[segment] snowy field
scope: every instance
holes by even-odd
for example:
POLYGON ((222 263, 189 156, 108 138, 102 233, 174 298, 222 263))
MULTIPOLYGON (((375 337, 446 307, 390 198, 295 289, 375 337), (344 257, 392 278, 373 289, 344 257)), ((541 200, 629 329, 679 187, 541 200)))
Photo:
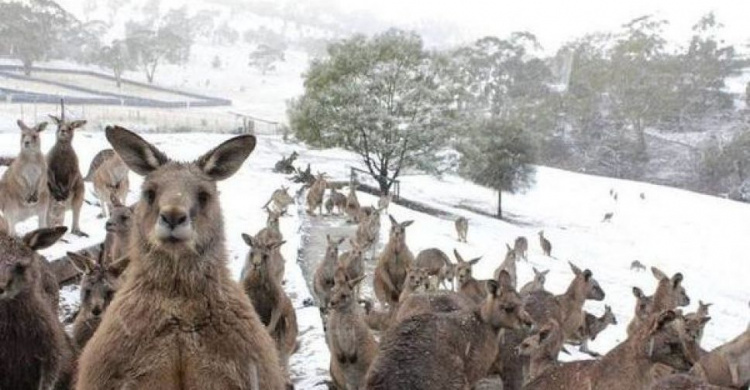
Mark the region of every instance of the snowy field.
MULTIPOLYGON (((455 247, 466 257, 484 256, 475 269, 475 278, 489 278, 504 257, 505 245, 522 234, 530 241, 529 262, 518 262, 519 286, 531 279, 532 267, 551 270, 545 287, 555 293, 563 293, 573 276, 566 262, 571 260, 581 268, 590 268, 606 293, 605 301, 586 304, 585 309, 597 315, 602 314, 604 304, 611 305, 619 323, 603 332, 589 347, 603 354, 624 339, 635 306, 631 288, 637 285, 650 295, 657 283, 650 272, 636 272, 629 269, 630 263, 636 259, 649 266, 657 266, 670 275, 679 271, 685 275, 684 284, 692 301, 688 311, 696 308, 699 299, 713 304, 704 338, 704 348, 711 349, 745 330, 750 319, 748 277, 750 265, 746 257, 750 250, 750 205, 665 187, 578 174, 539 167, 534 188, 524 195, 504 195, 504 207, 514 224, 482 216, 457 207, 463 205, 491 212, 495 209, 496 193, 450 175, 441 179, 425 176, 406 176, 401 179, 402 196, 469 218, 469 244, 457 243, 452 222, 393 205, 389 211, 400 221, 412 219, 416 222, 407 229, 407 243, 415 254, 424 248, 437 247, 450 254, 455 247), (542 256, 536 233, 543 229, 553 245, 553 259, 542 256), (611 223, 600 222, 607 211, 615 213, 611 223), (609 197, 610 188, 618 193, 618 202, 609 197)), ((290 185, 285 177, 271 172, 273 165, 281 156, 295 150, 300 153, 299 165, 312 164, 313 171, 327 172, 335 181, 348 178, 348 167, 360 165, 353 154, 340 150, 307 150, 303 145, 283 143, 279 137, 261 136, 255 150, 239 173, 220 185, 232 273, 238 276, 248 249, 240 237, 241 232, 256 233, 265 223, 265 214, 261 209, 273 190, 283 184, 290 185)), ((281 248, 287 262, 285 287, 298 311, 301 348, 292 358, 292 373, 299 389, 325 388, 319 385, 327 376, 328 356, 317 308, 304 308, 302 302, 311 296, 296 260, 300 242, 300 222, 295 209, 280 221, 287 243, 281 248)), ((193 159, 229 136, 208 134, 149 135, 145 137, 176 159, 193 159)), ((43 252, 49 258, 55 258, 69 251, 99 242, 104 238, 103 221, 96 218, 99 208, 84 205, 82 228, 92 236, 85 240, 67 234, 68 244, 59 244, 43 252)), ((102 133, 79 132, 74 141, 84 175, 95 153, 108 145, 102 133)), ((19 133, 0 133, 0 155, 13 155, 18 151, 19 133)), ((48 150, 54 142, 54 132, 48 129, 42 137, 43 150, 48 150)), ((136 201, 140 179, 132 174, 130 201, 136 201)), ((30 220, 19 227, 22 232, 32 230, 37 224, 30 220)), ((382 240, 386 240, 389 223, 384 218, 382 240)), ((361 196, 366 204, 375 198, 361 196)))

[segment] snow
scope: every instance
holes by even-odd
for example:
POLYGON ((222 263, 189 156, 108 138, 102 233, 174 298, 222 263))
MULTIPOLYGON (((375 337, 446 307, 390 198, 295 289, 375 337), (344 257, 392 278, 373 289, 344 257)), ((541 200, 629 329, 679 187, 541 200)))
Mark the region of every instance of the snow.
MULTIPOLYGON (((538 166, 535 186, 525 194, 503 195, 504 206, 513 224, 473 213, 457 206, 468 206, 490 212, 495 210, 496 193, 448 174, 441 179, 422 175, 401 177, 401 195, 409 199, 419 201, 453 214, 466 216, 470 222, 467 244, 457 242, 452 220, 427 215, 392 204, 389 212, 399 221, 412 219, 416 222, 407 229, 407 243, 415 254, 428 247, 438 247, 450 255, 455 247, 464 257, 484 256, 475 269, 475 278, 489 278, 505 256, 505 245, 521 234, 530 241, 529 262, 518 262, 518 284, 522 285, 533 277, 531 267, 552 270, 547 278, 547 290, 562 294, 573 276, 566 261, 591 269, 607 295, 603 302, 587 302, 585 308, 599 316, 605 303, 611 305, 619 324, 608 328, 589 347, 603 354, 625 338, 627 325, 633 314, 634 302, 630 288, 638 286, 651 295, 657 284, 650 272, 635 272, 628 268, 636 258, 648 266, 657 266, 669 274, 681 271, 685 276, 684 284, 692 301, 687 311, 695 310, 699 299, 713 304, 703 343, 704 348, 711 349, 731 339, 746 329, 749 319, 747 277, 750 267, 745 257, 750 251, 750 205, 666 187, 579 174, 538 166), (536 234, 542 229, 553 244, 553 259, 542 256, 536 234), (605 212, 614 212, 611 224, 601 222, 605 212), (608 196, 611 188, 618 193, 618 202, 608 196)), ((253 234, 264 226, 266 217, 261 208, 275 188, 290 184, 284 176, 272 173, 273 163, 295 149, 300 155, 297 165, 312 164, 313 171, 327 172, 333 180, 347 180, 350 166, 362 167, 355 155, 342 150, 311 150, 302 145, 282 142, 279 136, 260 136, 256 149, 237 175, 219 184, 223 206, 230 268, 233 275, 238 276, 248 249, 239 235, 244 232, 253 234)), ((297 310, 300 332, 300 348, 291 361, 291 371, 299 389, 320 388, 327 375, 329 357, 317 308, 302 305, 311 295, 296 259, 301 243, 301 220, 294 206, 280 222, 286 242, 281 250, 286 260, 286 288, 297 310)), ((193 159, 230 136, 216 134, 190 133, 186 134, 149 134, 145 137, 175 159, 193 159)), ((99 208, 85 204, 82 215, 82 228, 92 236, 87 239, 66 235, 70 243, 60 243, 42 253, 50 259, 98 242, 104 238, 103 221, 96 218, 99 208)), ((82 172, 86 170, 95 153, 108 146, 103 133, 83 131, 74 140, 82 172)), ((18 132, 0 133, 0 155, 14 155, 18 148, 18 132)), ((129 201, 137 200, 140 178, 132 174, 129 201)), ((42 136, 43 151, 51 148, 55 131, 46 131, 42 136)), ((75 304, 77 293, 74 288, 63 293, 64 302, 75 304)), ((36 227, 35 221, 29 220, 18 227, 23 233, 36 227)), ((382 223, 381 242, 385 240, 390 226, 386 218, 382 223)), ((376 203, 375 197, 360 193, 362 204, 376 203)), ((586 357, 575 352, 569 359, 586 357)), ((300 188, 293 184, 290 193, 300 188)))

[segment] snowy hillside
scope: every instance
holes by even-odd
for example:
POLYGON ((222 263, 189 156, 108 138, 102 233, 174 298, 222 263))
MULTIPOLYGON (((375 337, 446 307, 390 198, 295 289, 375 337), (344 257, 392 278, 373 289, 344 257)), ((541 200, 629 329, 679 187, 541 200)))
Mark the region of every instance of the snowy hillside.
MULTIPOLYGON (((750 266, 745 256, 750 252, 750 205, 664 187, 584 175, 540 167, 534 188, 526 194, 504 197, 506 210, 515 222, 511 224, 466 211, 456 206, 466 205, 492 212, 496 195, 491 191, 448 175, 442 180, 426 176, 407 176, 402 178, 402 196, 469 218, 469 244, 457 243, 452 220, 441 219, 393 205, 389 211, 400 221, 411 219, 416 221, 407 231, 407 243, 415 254, 422 249, 435 246, 449 253, 456 247, 465 257, 484 256, 474 273, 477 278, 489 278, 504 256, 505 245, 521 234, 528 237, 530 244, 529 263, 519 262, 519 284, 531 280, 532 268, 551 269, 546 288, 555 293, 563 292, 572 277, 567 261, 592 270, 607 295, 604 302, 586 303, 586 309, 599 316, 605 303, 611 305, 619 323, 615 328, 604 331, 591 346, 594 351, 605 352, 624 339, 626 327, 632 316, 634 301, 630 288, 638 286, 651 295, 657 283, 650 272, 629 271, 630 262, 637 259, 649 266, 657 266, 670 275, 679 271, 685 274, 684 284, 692 301, 689 311, 695 308, 699 299, 712 304, 703 347, 711 349, 745 330, 750 319, 748 304, 750 293, 746 282, 750 266), (553 259, 542 256, 536 234, 543 229, 553 245, 553 259), (601 223, 605 212, 615 213, 611 223, 601 223), (611 188, 619 194, 617 203, 608 195, 611 188)), ((248 249, 240 237, 241 232, 256 233, 266 222, 261 208, 275 188, 289 184, 285 177, 271 172, 273 165, 281 156, 295 150, 301 154, 297 164, 311 163, 313 171, 327 172, 334 180, 346 179, 350 165, 359 165, 355 155, 341 150, 308 150, 303 145, 283 143, 279 137, 261 136, 255 151, 238 175, 220 184, 232 273, 238 276, 248 249)), ((317 309, 302 305, 311 296, 296 260, 301 237, 299 216, 294 209, 280 222, 287 242, 282 249, 287 262, 286 287, 298 311, 301 349, 292 359, 292 372, 299 389, 317 388, 327 376, 328 354, 317 309)), ((228 136, 207 134, 149 135, 145 137, 175 158, 193 159, 228 136)), ((84 205, 82 227, 92 238, 82 239, 68 235, 71 244, 58 244, 43 253, 50 258, 103 240, 103 220, 96 219, 97 207, 84 205)), ((108 146, 102 133, 79 132, 74 141, 83 173, 97 151, 108 146)), ((14 155, 18 150, 19 133, 0 133, 0 155, 14 155)), ((47 130, 41 139, 45 151, 53 145, 54 132, 47 130)), ((131 174, 131 202, 137 199, 140 180, 131 174)), ((36 222, 27 221, 19 229, 26 232, 35 227, 36 222)), ((389 225, 384 218, 382 237, 386 238, 389 225)), ((362 195, 365 204, 375 199, 362 195)))

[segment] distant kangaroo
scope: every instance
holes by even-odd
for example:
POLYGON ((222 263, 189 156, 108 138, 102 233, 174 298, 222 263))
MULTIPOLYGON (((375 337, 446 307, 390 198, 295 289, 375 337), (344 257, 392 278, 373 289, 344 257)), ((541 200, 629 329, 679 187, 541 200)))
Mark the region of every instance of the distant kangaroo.
POLYGON ((455 228, 457 232, 459 242, 467 242, 468 224, 469 222, 467 218, 463 217, 459 217, 455 222, 455 228))
POLYGON ((56 142, 47 155, 47 163, 48 173, 47 177, 49 190, 52 195, 50 201, 63 202, 66 208, 72 208, 73 218, 71 234, 86 237, 89 236, 81 230, 79 225, 81 209, 84 201, 84 182, 80 170, 77 155, 72 144, 75 130, 85 125, 86 120, 78 120, 69 122, 54 116, 49 115, 57 125, 56 142))
POLYGON ((136 207, 131 238, 130 262, 125 283, 110 305, 97 331, 89 341, 79 359, 76 390, 123 389, 185 389, 222 390, 227 389, 282 390, 286 384, 274 343, 239 284, 232 280, 228 269, 223 220, 216 182, 230 177, 238 171, 255 146, 255 137, 250 135, 239 136, 226 141, 193 162, 177 162, 134 133, 120 127, 107 127, 107 139, 133 172, 144 177, 141 198, 136 207))
POLYGON ((540 231, 539 233, 540 245, 545 256, 551 257, 551 254, 552 246, 550 242, 544 235, 544 231, 540 231))

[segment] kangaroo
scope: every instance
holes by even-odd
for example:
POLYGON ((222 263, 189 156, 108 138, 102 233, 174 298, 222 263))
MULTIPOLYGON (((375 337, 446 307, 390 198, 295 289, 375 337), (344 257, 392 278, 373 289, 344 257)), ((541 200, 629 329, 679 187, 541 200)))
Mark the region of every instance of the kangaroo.
POLYGON ((545 372, 557 366, 558 364, 558 355, 562 348, 563 344, 563 335, 559 325, 556 320, 550 319, 539 331, 523 340, 518 348, 518 354, 529 358, 529 365, 524 375, 524 384, 528 383, 545 372))
POLYGON ((335 207, 338 212, 338 214, 342 214, 346 209, 347 197, 342 193, 337 191, 335 188, 331 187, 330 192, 329 199, 333 207, 335 207))
MULTIPOLYGON (((655 278, 659 281, 656 291, 653 296, 648 312, 644 316, 650 316, 665 310, 674 309, 681 306, 686 306, 690 304, 690 299, 686 293, 682 285, 683 275, 678 272, 670 278, 656 267, 650 267, 655 278)), ((642 318, 636 315, 628 326, 628 335, 634 334, 636 328, 640 326, 642 318)))
POLYGON ((318 300, 318 304, 321 312, 325 313, 327 309, 330 298, 330 294, 335 282, 334 277, 338 261, 339 246, 346 239, 342 237, 338 240, 334 240, 327 234, 327 247, 325 257, 318 265, 314 273, 313 288, 315 294, 318 300))
POLYGON ((704 380, 713 385, 722 386, 739 389, 748 388, 750 385, 750 326, 745 331, 734 339, 718 347, 702 357, 692 368, 690 372, 693 375, 704 380))
POLYGON ((116 154, 113 149, 103 149, 96 154, 90 164, 86 176, 82 179, 86 182, 92 182, 96 171, 105 161, 115 156, 116 154))
POLYGON ((582 309, 586 299, 601 301, 605 298, 605 294, 593 276, 592 272, 587 269, 582 271, 576 266, 569 262, 570 267, 575 276, 564 294, 556 296, 544 291, 533 292, 525 298, 525 309, 534 319, 538 323, 544 323, 550 318, 557 320, 561 327, 566 340, 575 340, 586 320, 582 309))
POLYGON ((306 198, 308 210, 307 211, 309 215, 315 215, 315 209, 318 208, 319 210, 319 214, 322 215, 323 213, 323 199, 327 183, 324 177, 324 173, 319 173, 315 181, 308 191, 306 198))
POLYGON ((710 303, 705 303, 699 299, 699 306, 696 312, 685 314, 686 328, 689 336, 693 339, 698 346, 702 340, 704 327, 710 319, 708 311, 709 307, 713 305, 710 303))
POLYGON ((401 293, 406 276, 406 270, 411 267, 414 261, 414 256, 406 244, 406 228, 411 225, 414 221, 397 222, 394 217, 389 215, 391 226, 389 241, 379 257, 373 276, 374 292, 381 304, 391 306, 396 304, 401 293))
POLYGON ((16 224, 25 220, 32 216, 38 216, 38 228, 47 227, 47 215, 49 199, 49 192, 47 188, 47 163, 41 150, 40 133, 47 127, 47 122, 43 122, 33 127, 29 127, 22 121, 18 119, 17 123, 21 131, 20 152, 3 174, 0 180, 0 210, 4 215, 7 232, 12 235, 16 234, 16 224))
POLYGON ((115 196, 121 203, 125 203, 129 188, 129 170, 118 154, 114 152, 111 157, 101 161, 99 166, 95 168, 92 179, 95 191, 99 200, 102 210, 99 216, 101 218, 108 218, 114 206, 110 200, 115 196))
POLYGON ((551 257, 551 253, 552 247, 551 243, 544 235, 544 231, 540 231, 539 233, 540 245, 545 256, 551 257))
POLYGON ((377 353, 377 344, 374 337, 364 319, 364 314, 358 304, 356 290, 359 283, 363 280, 364 276, 349 280, 337 281, 332 290, 329 305, 330 314, 327 319, 326 331, 326 340, 331 353, 330 370, 333 381, 337 389, 352 390, 364 389, 366 375, 368 370, 377 353))
POLYGON ((0 234, 0 247, 3 254, 0 258, 0 346, 0 388, 18 390, 57 389, 67 389, 70 383, 74 359, 72 346, 66 335, 62 325, 57 318, 56 307, 51 306, 49 296, 45 291, 43 278, 46 261, 36 251, 52 246, 68 229, 64 227, 38 229, 27 234, 22 239, 0 234))
POLYGON ((455 227, 457 234, 459 242, 467 242, 468 224, 468 219, 464 217, 459 217, 455 222, 455 227))
POLYGON ((366 390, 388 389, 435 390, 467 389, 486 375, 498 352, 498 345, 495 341, 501 328, 518 329, 530 323, 530 317, 522 310, 520 298, 510 285, 507 273, 502 272, 498 281, 488 281, 486 298, 481 305, 455 312, 422 314, 406 318, 388 331, 381 341, 380 350, 368 373, 366 390))
POLYGON ((268 256, 268 261, 267 266, 271 276, 281 285, 283 282, 285 270, 285 260, 280 251, 280 246, 285 242, 281 239, 280 235, 276 236, 272 234, 266 234, 270 229, 264 228, 253 237, 243 233, 242 236, 243 240, 251 249, 247 256, 241 272, 241 279, 244 280, 249 269, 247 267, 252 265, 253 257, 258 256, 268 256))
POLYGON ((673 374, 660 379, 649 388, 649 390, 732 390, 733 388, 721 386, 715 386, 708 383, 704 380, 688 374, 673 374))
POLYGON ((516 253, 507 243, 506 245, 507 251, 504 260, 498 268, 494 272, 494 277, 497 278, 500 272, 504 270, 508 272, 511 278, 511 282, 515 290, 517 285, 517 281, 516 264, 517 258, 516 253))
POLYGON ((611 222, 612 219, 614 214, 613 212, 609 212, 605 213, 603 218, 601 222, 603 223, 610 222, 611 222))
POLYGON ((243 135, 226 141, 193 162, 176 162, 136 134, 118 126, 106 128, 106 137, 131 170, 144 177, 141 199, 136 205, 127 278, 110 305, 97 331, 88 342, 80 358, 76 390, 133 388, 148 389, 166 388, 199 389, 284 389, 285 382, 274 343, 239 284, 231 280, 228 268, 222 214, 216 182, 230 177, 238 171, 256 145, 255 136, 243 135))
POLYGON ((381 195, 378 201, 378 208, 386 211, 387 213, 390 204, 392 201, 393 196, 392 192, 387 194, 381 194, 381 195))
POLYGON ((359 222, 358 220, 360 212, 360 205, 356 193, 357 183, 352 178, 349 185, 349 192, 347 196, 346 203, 345 212, 350 222, 359 222))
POLYGON ((478 263, 481 259, 480 257, 467 261, 464 260, 457 250, 454 249, 454 255, 457 261, 456 274, 458 281, 458 289, 459 293, 469 298, 477 304, 481 303, 486 294, 483 295, 485 281, 481 281, 474 278, 472 274, 472 267, 478 263))
POLYGON ((83 274, 80 285, 80 306, 74 322, 73 331, 73 340, 78 350, 82 350, 98 327, 104 314, 121 284, 120 277, 125 270, 129 262, 129 258, 125 257, 108 265, 104 264, 105 251, 101 251, 98 259, 71 252, 67 253, 72 265, 83 274))
POLYGON ((288 361, 297 344, 298 327, 296 315, 290 299, 284 291, 280 282, 274 274, 273 261, 280 261, 274 255, 285 241, 277 241, 265 242, 243 234, 243 238, 252 249, 246 261, 245 267, 246 271, 241 283, 267 331, 275 341, 282 367, 287 374, 287 387, 291 387, 291 382, 288 372, 288 361))
POLYGON ((631 263, 630 270, 641 271, 645 271, 646 269, 645 265, 643 265, 639 260, 635 260, 631 263))
POLYGON ((451 290, 455 290, 455 277, 456 265, 450 262, 449 258, 444 252, 437 248, 429 248, 419 252, 415 260, 414 266, 425 269, 428 275, 435 278, 438 286, 432 286, 435 290, 441 285, 447 288, 446 282, 449 281, 451 285, 451 290))
POLYGON ((684 320, 681 315, 672 310, 668 310, 651 317, 648 323, 609 352, 600 360, 581 361, 561 364, 557 367, 549 370, 524 387, 525 390, 559 390, 598 389, 621 390, 648 389, 654 380, 649 374, 655 365, 662 364, 680 370, 687 370, 691 365, 690 354, 684 343, 684 320))
POLYGON ((264 204, 263 208, 268 209, 269 205, 273 205, 273 210, 282 214, 286 213, 288 206, 294 203, 294 200, 288 192, 288 187, 283 186, 279 189, 275 190, 272 194, 271 198, 264 204))
POLYGON ((528 240, 524 236, 520 236, 515 239, 514 243, 514 247, 513 249, 516 255, 517 260, 518 259, 522 258, 528 262, 528 240))
POLYGON ((410 294, 403 300, 399 304, 398 310, 396 314, 396 321, 399 322, 406 318, 421 314, 432 313, 447 313, 476 307, 476 303, 471 299, 459 293, 443 291, 429 293, 421 292, 414 292, 410 294))
POLYGON ((523 286, 520 291, 520 295, 523 297, 533 292, 538 291, 544 291, 544 285, 546 281, 546 276, 549 272, 549 270, 542 271, 538 271, 535 267, 532 267, 534 274, 534 279, 523 286))
POLYGON ((66 210, 72 207, 73 215, 71 234, 85 237, 89 236, 81 230, 79 225, 80 213, 83 204, 85 188, 78 162, 78 158, 72 144, 76 128, 80 128, 86 124, 85 120, 68 121, 49 115, 57 125, 56 142, 47 155, 47 182, 51 197, 49 201, 64 202, 66 210))
POLYGON ((599 333, 600 333, 609 325, 617 325, 617 320, 613 313, 609 305, 605 305, 605 312, 601 317, 597 317, 587 312, 584 312, 585 316, 583 325, 580 330, 580 345, 579 349, 581 352, 589 354, 590 356, 597 357, 601 356, 600 354, 590 350, 588 347, 588 340, 594 341, 599 333))
POLYGON ((268 215, 267 216, 266 227, 260 230, 256 235, 259 239, 261 239, 266 242, 277 241, 283 241, 283 236, 280 230, 280 219, 283 213, 272 209, 268 207, 264 207, 268 215))
MULTIPOLYGON (((354 280, 365 275, 364 265, 363 250, 356 241, 350 238, 349 241, 351 247, 350 250, 343 253, 338 257, 338 264, 342 266, 346 274, 346 280, 354 280)), ((355 293, 359 294, 359 289, 357 288, 355 293)), ((356 298, 360 298, 358 294, 356 298)))
POLYGON ((380 227, 381 229, 380 215, 381 209, 375 209, 370 217, 360 218, 355 236, 357 242, 364 251, 370 250, 374 251, 380 238, 380 227))
POLYGON ((294 173, 295 170, 293 164, 299 155, 296 151, 293 151, 288 158, 282 156, 281 160, 276 162, 273 169, 273 172, 278 173, 283 173, 287 174, 294 173))
POLYGON ((110 200, 113 206, 110 216, 105 225, 105 229, 107 232, 104 244, 106 255, 103 265, 108 264, 127 255, 129 247, 134 208, 125 206, 116 196, 112 195, 110 200))

